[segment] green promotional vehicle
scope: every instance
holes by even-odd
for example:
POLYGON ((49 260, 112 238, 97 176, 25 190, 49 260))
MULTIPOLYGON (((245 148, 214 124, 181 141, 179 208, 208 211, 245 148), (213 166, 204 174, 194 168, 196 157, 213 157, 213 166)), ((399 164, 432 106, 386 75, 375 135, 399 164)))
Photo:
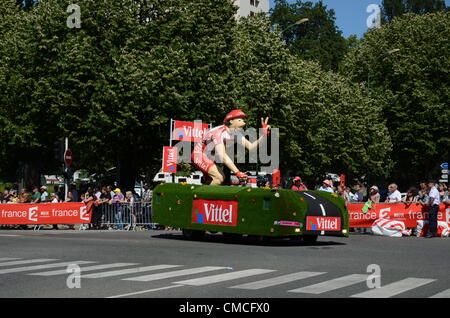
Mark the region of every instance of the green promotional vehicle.
POLYGON ((158 185, 153 191, 152 212, 153 222, 168 226, 182 229, 184 236, 190 239, 199 239, 207 232, 221 232, 227 237, 237 237, 243 235, 255 236, 264 239, 272 237, 289 237, 293 239, 302 239, 307 243, 314 243, 320 235, 327 236, 349 237, 349 225, 348 212, 343 199, 335 194, 321 191, 295 191, 283 189, 277 190, 273 189, 227 186, 216 186, 166 183, 158 185))

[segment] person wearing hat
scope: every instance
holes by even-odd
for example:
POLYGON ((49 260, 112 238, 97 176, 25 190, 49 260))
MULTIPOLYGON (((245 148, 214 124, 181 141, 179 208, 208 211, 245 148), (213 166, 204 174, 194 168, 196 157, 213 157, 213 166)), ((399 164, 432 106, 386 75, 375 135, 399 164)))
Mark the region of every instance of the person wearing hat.
POLYGON ((49 195, 47 191, 46 192, 47 188, 46 186, 41 186, 40 190, 41 194, 41 198, 40 199, 41 202, 46 202, 48 199, 49 195))
POLYGON ((235 143, 239 143, 248 150, 252 150, 259 146, 262 141, 270 132, 271 127, 268 124, 268 118, 265 119, 261 118, 263 134, 258 140, 252 143, 244 137, 242 132, 245 125, 246 114, 242 110, 236 109, 227 114, 223 122, 224 124, 211 129, 203 138, 203 140, 195 145, 191 157, 194 166, 203 172, 204 176, 211 180, 209 185, 220 185, 224 182, 225 178, 223 171, 216 165, 215 158, 219 163, 223 163, 227 167, 240 179, 245 179, 249 177, 246 174, 240 171, 226 152, 226 146, 235 143))
POLYGON ((333 189, 332 188, 332 181, 327 179, 322 182, 322 186, 317 190, 322 191, 324 191, 332 193, 334 193, 333 189))
POLYGON ((374 203, 379 203, 380 199, 379 188, 375 185, 373 185, 370 189, 370 200, 374 203))
POLYGON ((292 185, 291 190, 298 191, 306 191, 308 190, 306 186, 302 183, 302 179, 298 176, 296 176, 293 180, 293 187, 292 185))

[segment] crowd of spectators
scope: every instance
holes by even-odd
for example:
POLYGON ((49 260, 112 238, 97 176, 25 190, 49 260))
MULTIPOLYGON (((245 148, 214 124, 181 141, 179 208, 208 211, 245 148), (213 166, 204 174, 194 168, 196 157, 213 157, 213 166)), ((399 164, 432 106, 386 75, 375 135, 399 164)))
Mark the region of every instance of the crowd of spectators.
MULTIPOLYGON (((366 193, 360 183, 356 183, 353 187, 346 186, 344 187, 330 179, 324 179, 321 184, 315 187, 316 190, 325 191, 330 193, 334 193, 343 197, 347 203, 359 203, 366 202, 369 200, 374 203, 416 203, 424 205, 429 205, 429 193, 431 189, 429 182, 420 182, 418 190, 416 187, 409 187, 403 195, 399 190, 397 184, 393 183, 388 185, 387 189, 382 194, 378 186, 373 184, 366 193)), ((440 202, 449 202, 449 187, 444 183, 440 183, 438 184, 433 181, 439 194, 440 202)), ((308 190, 307 186, 303 183, 301 178, 298 176, 293 179, 293 184, 290 188, 295 191, 301 191, 308 190)))
MULTIPOLYGON (((47 186, 33 187, 30 191, 24 188, 18 193, 17 189, 5 189, 0 195, 0 204, 21 204, 52 203, 75 202, 81 202, 86 204, 88 213, 91 214, 91 224, 85 226, 81 224, 81 229, 116 229, 120 230, 125 229, 124 223, 124 218, 122 208, 118 208, 119 203, 132 206, 136 203, 144 203, 146 208, 150 209, 152 198, 152 191, 149 185, 143 185, 142 197, 133 190, 127 191, 123 194, 120 188, 109 185, 100 187, 92 186, 83 187, 79 189, 73 184, 68 187, 67 195, 64 186, 55 185, 50 193, 47 186), (104 225, 106 210, 113 210, 114 224, 109 226, 104 225), (108 209, 108 205, 113 207, 108 209)), ((130 226, 138 221, 134 209, 131 215, 130 226)), ((75 224, 67 224, 69 229, 75 229, 75 224)), ((18 226, 12 225, 12 227, 26 229, 28 226, 18 226)), ((53 224, 52 229, 58 229, 59 225, 53 224)))

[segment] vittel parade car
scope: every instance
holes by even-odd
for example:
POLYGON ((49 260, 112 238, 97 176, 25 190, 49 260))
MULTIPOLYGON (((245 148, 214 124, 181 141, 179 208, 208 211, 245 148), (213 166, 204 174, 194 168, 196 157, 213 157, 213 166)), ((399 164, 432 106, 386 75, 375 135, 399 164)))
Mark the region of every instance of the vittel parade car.
POLYGON ((184 236, 190 239, 197 239, 202 237, 205 232, 220 232, 229 237, 244 235, 256 236, 261 238, 280 237, 302 238, 306 243, 314 243, 320 235, 329 236, 348 237, 348 229, 349 225, 348 212, 343 199, 334 194, 321 191, 296 191, 281 189, 272 189, 226 186, 211 186, 184 184, 160 184, 155 188, 152 206, 153 222, 182 229, 184 236))

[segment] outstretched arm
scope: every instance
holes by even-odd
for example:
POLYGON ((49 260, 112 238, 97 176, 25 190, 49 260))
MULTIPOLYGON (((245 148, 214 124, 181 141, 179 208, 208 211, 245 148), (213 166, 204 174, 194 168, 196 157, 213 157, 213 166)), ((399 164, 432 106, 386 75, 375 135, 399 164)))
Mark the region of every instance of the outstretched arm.
POLYGON ((267 117, 266 119, 262 118, 261 119, 262 128, 264 133, 263 134, 258 140, 252 143, 246 139, 244 138, 242 138, 242 145, 247 149, 250 151, 251 151, 258 147, 261 143, 267 136, 270 132, 271 127, 268 123, 269 118, 267 117))

